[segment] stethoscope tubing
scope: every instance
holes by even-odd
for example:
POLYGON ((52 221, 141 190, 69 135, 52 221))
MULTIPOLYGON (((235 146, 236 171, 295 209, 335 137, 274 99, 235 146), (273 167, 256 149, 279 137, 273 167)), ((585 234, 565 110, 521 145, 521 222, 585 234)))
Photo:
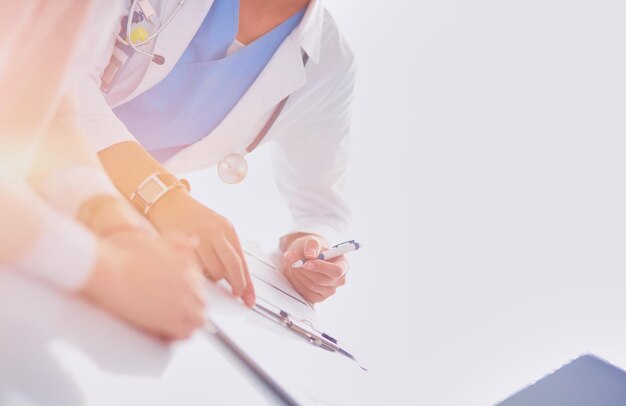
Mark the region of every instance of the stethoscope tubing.
POLYGON ((113 31, 114 36, 124 45, 132 47, 134 51, 152 58, 154 56, 136 48, 153 40, 168 26, 178 13, 187 0, 179 0, 175 9, 172 13, 159 27, 154 33, 148 36, 145 40, 135 43, 130 39, 130 35, 132 27, 132 18, 139 0, 133 0, 129 12, 127 20, 126 31, 128 37, 128 41, 122 38, 117 32, 113 31))

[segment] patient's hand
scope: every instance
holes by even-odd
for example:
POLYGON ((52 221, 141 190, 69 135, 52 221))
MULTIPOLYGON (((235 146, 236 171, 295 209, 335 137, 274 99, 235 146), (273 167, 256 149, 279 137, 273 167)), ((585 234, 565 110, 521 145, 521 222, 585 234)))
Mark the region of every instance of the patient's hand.
POLYGON ((182 339, 187 338, 204 323, 204 310, 205 302, 201 287, 201 271, 194 252, 196 242, 189 238, 180 236, 163 239, 138 232, 123 232, 111 237, 111 241, 101 240, 99 244, 99 254, 96 266, 81 293, 98 304, 131 323, 153 334, 169 339, 182 339))
POLYGON ((283 257, 282 272, 304 298, 313 303, 321 302, 334 294, 337 288, 345 284, 345 275, 349 267, 347 259, 343 256, 324 261, 315 259, 321 251, 328 248, 328 244, 323 238, 313 235, 303 235, 292 240, 286 248, 283 257), (303 258, 308 259, 303 268, 292 269, 291 264, 303 258))

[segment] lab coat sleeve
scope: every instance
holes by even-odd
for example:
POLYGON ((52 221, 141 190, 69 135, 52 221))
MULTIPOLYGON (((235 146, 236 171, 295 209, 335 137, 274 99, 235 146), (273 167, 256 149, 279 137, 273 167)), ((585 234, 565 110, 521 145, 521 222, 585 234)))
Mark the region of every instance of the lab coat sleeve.
POLYGON ((80 126, 84 133, 90 140, 96 151, 100 151, 109 147, 115 144, 127 141, 137 141, 122 122, 116 116, 106 101, 100 89, 100 72, 94 67, 90 71, 83 74, 79 85, 80 89, 77 94, 80 104, 79 108, 78 121, 80 126))
POLYGON ((350 209, 345 197, 346 174, 350 134, 351 107, 353 94, 355 70, 354 59, 350 58, 342 69, 338 69, 315 91, 307 95, 306 104, 313 105, 290 126, 283 137, 277 140, 273 153, 273 159, 278 188, 287 201, 293 217, 293 224, 287 234, 298 233, 309 233, 324 236, 330 243, 346 232, 350 221, 350 209), (311 104, 311 98, 316 99, 311 104))
MULTIPOLYGON (((79 103, 78 114, 78 122, 85 135, 89 138, 95 149, 99 151, 118 143, 126 141, 136 141, 128 129, 116 116, 107 102, 104 95, 100 90, 102 73, 109 63, 115 44, 115 38, 111 34, 109 39, 106 43, 99 45, 97 55, 92 55, 88 58, 88 62, 77 75, 77 90, 76 94, 79 103)), ((97 34, 101 35, 108 30, 103 30, 97 34)))

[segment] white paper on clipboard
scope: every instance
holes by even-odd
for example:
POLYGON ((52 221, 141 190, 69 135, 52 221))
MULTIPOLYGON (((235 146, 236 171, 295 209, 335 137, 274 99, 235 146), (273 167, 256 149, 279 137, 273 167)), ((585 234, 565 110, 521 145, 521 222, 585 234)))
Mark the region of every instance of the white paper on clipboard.
POLYGON ((288 280, 284 276, 277 267, 276 262, 280 258, 273 258, 265 253, 257 243, 249 241, 244 241, 242 245, 247 258, 249 270, 253 281, 258 301, 263 305, 263 302, 268 303, 282 310, 299 319, 305 319, 311 322, 315 321, 315 313, 313 305, 307 301, 296 291, 288 280))

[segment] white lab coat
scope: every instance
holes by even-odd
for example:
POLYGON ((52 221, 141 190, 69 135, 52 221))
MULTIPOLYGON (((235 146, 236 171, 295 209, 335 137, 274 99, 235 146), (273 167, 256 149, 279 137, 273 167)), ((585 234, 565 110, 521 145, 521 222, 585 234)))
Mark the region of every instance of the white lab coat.
MULTIPOLYGON (((289 94, 289 101, 263 142, 274 142, 273 157, 278 190, 285 196, 295 221, 290 232, 310 232, 331 239, 344 230, 349 220, 349 208, 343 196, 350 124, 350 110, 354 80, 354 56, 332 19, 319 0, 311 0, 300 25, 283 42, 253 85, 219 126, 204 138, 181 151, 164 163, 174 174, 210 167, 230 153, 243 153, 265 124, 277 104, 289 94), (310 58, 305 68, 302 58, 303 50, 310 58)), ((80 84, 81 120, 84 129, 99 151, 119 142, 135 139, 110 109, 141 94, 166 77, 191 41, 212 5, 213 0, 187 0, 173 20, 154 42, 144 45, 144 50, 165 56, 165 63, 160 66, 139 55, 135 55, 107 96, 99 91, 101 74, 109 62, 115 41, 112 34, 108 51, 97 60, 80 84)), ((152 0, 160 18, 168 17, 178 2, 173 0, 152 0)))

